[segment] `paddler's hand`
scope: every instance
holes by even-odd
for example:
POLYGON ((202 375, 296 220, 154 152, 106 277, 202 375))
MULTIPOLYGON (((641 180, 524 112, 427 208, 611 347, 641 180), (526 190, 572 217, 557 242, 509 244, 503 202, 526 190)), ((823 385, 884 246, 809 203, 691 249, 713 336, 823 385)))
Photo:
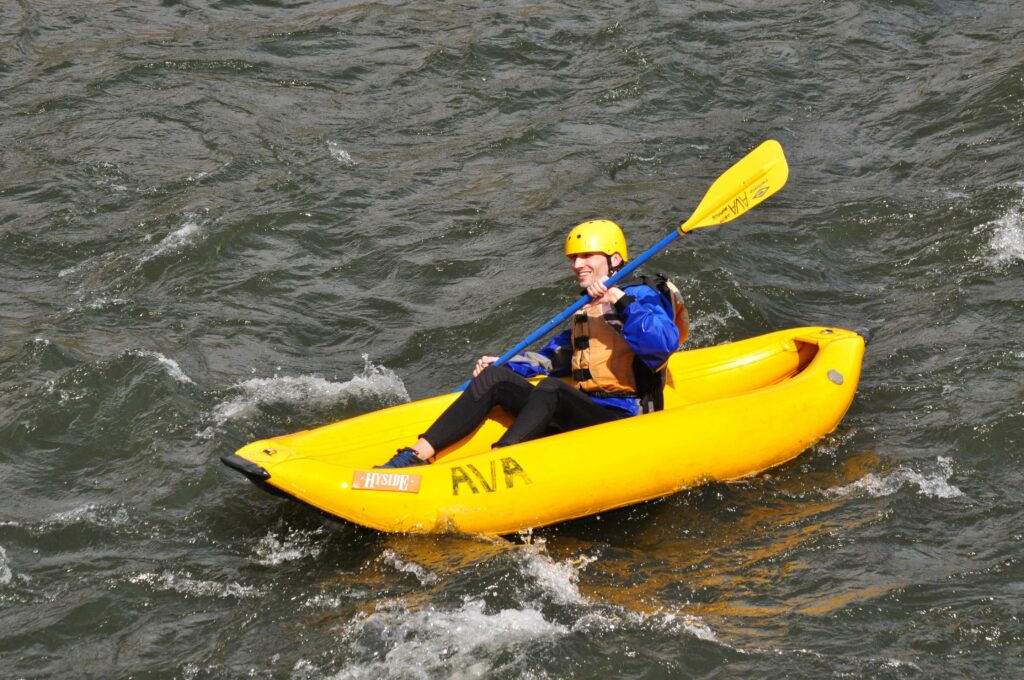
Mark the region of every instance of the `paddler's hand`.
POLYGON ((492 356, 488 356, 484 355, 478 360, 473 371, 473 377, 477 377, 481 372, 496 361, 500 357, 492 356))
POLYGON ((608 288, 603 283, 609 277, 603 277, 601 281, 597 281, 586 288, 586 293, 590 296, 591 300, 585 307, 589 307, 594 304, 603 303, 613 304, 625 295, 624 291, 617 287, 608 288))

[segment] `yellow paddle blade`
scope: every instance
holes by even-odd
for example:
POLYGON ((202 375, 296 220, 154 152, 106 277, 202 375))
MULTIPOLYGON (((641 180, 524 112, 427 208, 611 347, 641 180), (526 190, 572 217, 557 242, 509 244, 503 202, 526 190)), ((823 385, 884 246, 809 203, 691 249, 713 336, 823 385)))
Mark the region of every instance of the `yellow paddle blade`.
POLYGON ((781 146, 776 140, 767 140, 730 168, 713 183, 690 218, 679 227, 679 233, 684 234, 695 229, 722 224, 736 218, 766 199, 781 188, 788 179, 788 166, 781 146))

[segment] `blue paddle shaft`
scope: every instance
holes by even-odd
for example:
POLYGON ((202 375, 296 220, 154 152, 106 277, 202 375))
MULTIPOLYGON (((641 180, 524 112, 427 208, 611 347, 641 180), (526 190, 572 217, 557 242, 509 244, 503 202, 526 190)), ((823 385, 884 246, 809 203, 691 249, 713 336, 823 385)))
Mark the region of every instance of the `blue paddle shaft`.
MULTIPOLYGON (((504 364, 533 343, 547 335, 551 331, 560 325, 590 301, 590 297, 582 296, 578 301, 531 333, 519 343, 499 357, 492 365, 499 366, 504 364)), ((606 281, 605 285, 610 288, 637 269, 637 268, 677 239, 681 235, 677 229, 672 232, 625 266, 606 281)), ((471 381, 468 380, 457 388, 456 392, 461 392, 467 388, 471 381)))

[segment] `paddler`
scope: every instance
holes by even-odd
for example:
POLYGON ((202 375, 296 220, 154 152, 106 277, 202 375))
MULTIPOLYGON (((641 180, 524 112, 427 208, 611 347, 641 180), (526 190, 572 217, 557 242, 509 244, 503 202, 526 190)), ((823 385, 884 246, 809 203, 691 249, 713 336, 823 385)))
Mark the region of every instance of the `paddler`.
POLYGON ((403 448, 379 468, 399 468, 427 464, 435 455, 474 431, 497 405, 516 416, 513 423, 492 448, 508 446, 543 436, 553 427, 566 431, 633 416, 640 412, 638 373, 644 369, 633 362, 639 361, 653 373, 660 369, 680 344, 680 334, 666 301, 658 291, 641 282, 608 288, 603 283, 628 260, 627 245, 621 228, 612 220, 598 219, 580 223, 568 233, 564 250, 579 285, 592 300, 575 315, 571 327, 555 337, 539 352, 518 355, 502 367, 492 365, 498 357, 484 356, 477 361, 469 386, 412 446, 403 448), (547 375, 535 386, 525 379, 536 375, 547 375), (558 378, 571 376, 571 384, 558 378))

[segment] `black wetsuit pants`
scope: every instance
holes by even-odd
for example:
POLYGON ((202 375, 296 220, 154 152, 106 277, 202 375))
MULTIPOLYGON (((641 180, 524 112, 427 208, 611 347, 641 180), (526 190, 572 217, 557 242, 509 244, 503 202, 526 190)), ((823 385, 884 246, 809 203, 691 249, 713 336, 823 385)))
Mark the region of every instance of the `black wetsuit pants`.
POLYGON ((618 409, 604 407, 591 400, 586 394, 556 378, 546 377, 535 386, 506 367, 490 366, 482 371, 422 436, 439 452, 468 435, 482 423, 491 409, 499 405, 516 416, 514 422, 494 446, 502 447, 534 439, 547 434, 551 425, 565 431, 620 419, 629 415, 618 409))

